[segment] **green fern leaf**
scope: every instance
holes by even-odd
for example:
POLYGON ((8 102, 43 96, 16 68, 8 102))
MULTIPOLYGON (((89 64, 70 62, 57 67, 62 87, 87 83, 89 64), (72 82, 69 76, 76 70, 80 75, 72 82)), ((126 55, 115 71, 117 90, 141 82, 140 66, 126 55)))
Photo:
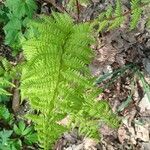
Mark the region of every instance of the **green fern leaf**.
POLYGON ((109 6, 106 12, 106 17, 109 19, 112 15, 113 10, 112 6, 109 6))
POLYGON ((131 3, 131 11, 132 9, 131 17, 130 28, 131 30, 135 28, 138 22, 141 15, 142 11, 140 7, 140 0, 132 0, 131 3))
POLYGON ((115 4, 115 8, 114 8, 111 6, 108 7, 105 12, 100 13, 100 14, 91 24, 92 27, 94 27, 98 26, 98 30, 96 31, 101 32, 106 31, 106 28, 108 31, 119 27, 124 23, 125 17, 126 16, 130 16, 131 19, 129 23, 130 30, 135 29, 137 25, 139 20, 140 20, 141 16, 141 14, 143 14, 147 16, 146 18, 148 18, 149 14, 149 10, 150 2, 149 0, 131 0, 130 3, 131 7, 128 11, 123 13, 123 9, 122 7, 123 5, 121 0, 116 0, 115 4))
POLYGON ((15 87, 15 85, 10 82, 6 79, 2 77, 0 77, 0 95, 8 95, 8 96, 12 94, 8 92, 3 88, 5 88, 11 86, 11 87, 15 87))
MULTIPOLYGON (((57 138, 65 131, 76 125, 83 129, 83 125, 80 125, 82 119, 84 122, 84 132, 80 132, 86 134, 92 137, 97 137, 98 133, 98 119, 96 122, 94 128, 91 119, 93 114, 90 114, 90 110, 93 111, 96 109, 99 114, 97 118, 100 119, 99 108, 95 109, 101 102, 94 100, 100 91, 94 84, 87 66, 90 62, 93 56, 92 50, 88 47, 93 43, 93 38, 91 35, 91 30, 89 24, 74 24, 72 19, 66 14, 53 13, 53 17, 48 17, 42 16, 38 21, 30 22, 30 28, 33 29, 33 28, 37 31, 38 35, 33 33, 31 29, 29 32, 32 32, 23 43, 24 54, 26 58, 27 62, 24 67, 22 72, 21 87, 21 92, 22 98, 28 98, 32 109, 37 111, 37 114, 29 114, 28 116, 36 125, 36 129, 38 133, 38 138, 40 146, 45 150, 49 150, 57 138), (64 126, 59 124, 60 120, 68 116, 70 117, 70 126, 64 126), (88 130, 90 126, 92 130, 88 130)), ((106 120, 111 118, 111 114, 106 112, 103 116, 110 116, 105 120, 110 121, 106 120)), ((117 122, 117 120, 113 115, 113 119, 114 117, 117 122)))
POLYGON ((105 20, 101 22, 99 27, 98 32, 102 32, 109 24, 110 23, 106 20, 105 20))
POLYGON ((124 17, 122 11, 122 7, 121 0, 117 0, 116 2, 116 6, 114 15, 115 19, 110 22, 110 28, 109 26, 108 30, 113 30, 111 29, 117 28, 123 23, 124 19, 124 17))

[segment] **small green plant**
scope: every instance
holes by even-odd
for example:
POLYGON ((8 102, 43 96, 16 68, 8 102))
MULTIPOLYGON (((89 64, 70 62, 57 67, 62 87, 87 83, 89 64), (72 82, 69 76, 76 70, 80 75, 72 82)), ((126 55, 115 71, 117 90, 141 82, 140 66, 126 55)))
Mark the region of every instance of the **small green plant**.
POLYGON ((37 135, 33 127, 34 126, 26 126, 24 122, 22 121, 20 121, 17 125, 13 112, 12 114, 12 110, 10 107, 10 99, 12 94, 10 93, 9 89, 15 87, 15 85, 11 83, 11 82, 13 78, 17 79, 19 75, 19 69, 17 69, 17 66, 15 67, 9 63, 6 59, 2 58, 1 59, 0 66, 1 64, 0 71, 0 150, 21 150, 24 145, 27 146, 31 146, 37 142, 37 135))
POLYGON ((0 120, 1 120, 5 121, 3 122, 10 125, 12 124, 14 119, 13 116, 9 111, 6 106, 7 105, 1 104, 0 107, 0 120))
POLYGON ((129 72, 133 74, 132 75, 130 79, 131 83, 131 91, 126 100, 127 101, 122 102, 122 103, 118 108, 118 112, 123 110, 124 108, 128 106, 128 105, 132 100, 132 98, 133 96, 136 83, 136 79, 137 80, 141 81, 141 86, 142 84, 144 94, 146 94, 150 102, 150 86, 145 79, 144 75, 143 74, 140 70, 138 66, 134 64, 129 64, 127 65, 126 65, 110 73, 107 73, 99 77, 96 81, 97 84, 99 84, 106 80, 111 76, 111 80, 110 78, 108 82, 107 80, 107 85, 106 83, 104 87, 103 88, 103 89, 107 89, 110 85, 112 85, 115 80, 122 76, 124 76, 124 75, 127 71, 131 71, 129 72))
POLYGON ((21 120, 18 124, 18 127, 15 123, 13 126, 13 130, 15 134, 19 136, 19 137, 24 139, 24 142, 31 145, 32 144, 37 142, 37 135, 34 130, 33 126, 26 126, 26 124, 22 121, 21 120))
POLYGON ((20 43, 20 37, 24 35, 26 27, 27 22, 31 19, 32 19, 34 13, 37 7, 36 8, 36 4, 34 0, 7 0, 4 2, 4 6, 1 6, 0 14, 2 17, 1 23, 2 21, 4 25, 5 39, 5 44, 10 46, 16 49, 21 48, 20 43))
POLYGON ((21 150, 21 141, 19 140, 9 138, 12 136, 13 131, 11 130, 2 130, 4 131, 0 131, 0 150, 21 150))
POLYGON ((148 95, 147 96, 150 103, 150 86, 147 81, 146 81, 143 73, 138 69, 137 70, 137 71, 135 75, 136 75, 137 79, 139 79, 141 81, 143 88, 144 93, 148 95))
POLYGON ((16 87, 15 86, 12 82, 12 79, 17 76, 17 74, 16 76, 18 69, 17 71, 17 67, 15 67, 8 61, 4 58, 2 57, 0 57, 0 102, 4 100, 6 96, 6 99, 12 95, 8 90, 10 88, 16 87))
POLYGON ((0 95, 12 95, 10 93, 5 90, 4 91, 4 87, 15 86, 13 84, 6 79, 2 77, 0 77, 0 95))
POLYGON ((24 145, 28 145, 32 146, 33 144, 37 143, 37 135, 35 131, 34 130, 33 126, 26 126, 24 122, 22 121, 21 120, 18 124, 18 127, 15 123, 13 126, 13 130, 4 129, 0 131, 0 150, 21 150, 24 145))
POLYGON ((98 129, 100 125, 100 120, 101 120, 107 123, 112 127, 117 127, 119 123, 117 117, 112 112, 108 104, 104 101, 95 100, 101 90, 94 83, 94 79, 91 77, 90 72, 87 66, 90 62, 93 56, 91 49, 89 47, 93 42, 92 32, 88 23, 82 24, 74 24, 72 19, 66 14, 53 13, 52 17, 41 16, 41 18, 35 21, 32 21, 29 26, 28 36, 24 39, 22 43, 25 57, 27 61, 23 67, 21 81, 21 87, 20 85, 22 99, 27 98, 30 104, 32 109, 36 111, 37 113, 27 115, 27 117, 33 121, 38 134, 38 139, 40 147, 46 150, 52 149, 52 145, 61 134, 70 129, 77 126, 79 129, 80 133, 93 138, 99 138, 99 134, 98 129), (68 117, 68 125, 62 125, 60 121, 66 117, 68 117))
POLYGON ((6 107, 6 105, 0 105, 0 120, 1 124, 0 129, 0 150, 21 150, 21 146, 22 147, 25 145, 31 145, 31 146, 36 143, 37 143, 37 134, 34 129, 33 126, 26 126, 26 124, 22 121, 20 121, 17 125, 15 122, 14 116, 9 111, 6 107))

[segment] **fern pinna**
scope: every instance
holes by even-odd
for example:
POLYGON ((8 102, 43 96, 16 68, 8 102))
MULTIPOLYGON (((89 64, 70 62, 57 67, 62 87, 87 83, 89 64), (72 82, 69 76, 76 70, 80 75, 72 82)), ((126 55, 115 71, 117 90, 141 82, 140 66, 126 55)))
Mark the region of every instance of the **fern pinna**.
POLYGON ((57 138, 65 131, 78 125, 80 133, 83 133, 87 136, 94 137, 92 138, 98 137, 99 118, 103 119, 112 126, 116 126, 118 124, 116 116, 112 114, 106 102, 102 101, 99 102, 95 99, 100 91, 94 84, 87 66, 90 62, 93 55, 91 50, 89 47, 93 40, 90 29, 88 24, 74 24, 72 19, 66 14, 53 13, 53 17, 47 17, 43 16, 37 21, 32 22, 29 29, 28 38, 23 43, 24 54, 27 61, 22 71, 21 90, 22 98, 28 98, 31 106, 33 110, 36 110, 37 114, 28 114, 28 117, 35 123, 39 141, 40 147, 45 150, 49 150, 57 138), (60 125, 60 121, 66 117, 69 117, 69 122, 67 126, 60 125))

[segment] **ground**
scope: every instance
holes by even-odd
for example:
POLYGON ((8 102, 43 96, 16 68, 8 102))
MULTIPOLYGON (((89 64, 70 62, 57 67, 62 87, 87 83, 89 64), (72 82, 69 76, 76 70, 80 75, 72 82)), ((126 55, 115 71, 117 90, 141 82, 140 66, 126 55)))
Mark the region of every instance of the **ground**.
MULTIPOLYGON (((96 34, 95 35, 96 42, 91 47, 95 54, 95 56, 92 62, 89 67, 93 76, 97 78, 97 85, 101 88, 105 90, 101 93, 98 98, 99 100, 103 99, 107 101, 110 105, 113 112, 118 114, 122 121, 118 129, 114 130, 103 124, 102 124, 100 128, 101 138, 98 142, 92 139, 87 138, 79 136, 76 129, 69 133, 66 133, 56 142, 55 147, 56 150, 150 150, 150 89, 148 85, 150 84, 150 30, 146 26, 146 21, 147 17, 143 14, 135 30, 131 31, 128 30, 127 26, 129 22, 129 16, 126 16, 126 23, 119 28, 114 30, 96 34)), ((99 13, 106 9, 106 6, 111 4, 114 5, 114 0, 106 0, 105 2, 97 0, 92 0, 91 4, 86 4, 82 3, 80 6, 80 14, 78 14, 74 11, 70 12, 71 16, 78 18, 78 22, 92 20, 97 17, 99 13)), ((38 4, 38 13, 50 14, 52 10, 63 11, 63 6, 59 0, 56 4, 50 0, 37 0, 38 4)), ((14 90, 13 94, 15 95, 13 99, 14 105, 13 110, 17 109, 16 117, 24 115, 28 111, 29 107, 27 103, 23 103, 19 108, 14 108, 18 106, 18 91, 14 90)), ((13 62, 17 61, 11 55, 11 49, 8 47, 1 44, 0 52, 3 57, 7 57, 8 60, 13 62)), ((123 6, 126 12, 128 10, 129 3, 127 0, 123 0, 123 6)), ((21 56, 18 56, 18 61, 21 56)), ((0 37, 1 40, 4 37, 0 37)))

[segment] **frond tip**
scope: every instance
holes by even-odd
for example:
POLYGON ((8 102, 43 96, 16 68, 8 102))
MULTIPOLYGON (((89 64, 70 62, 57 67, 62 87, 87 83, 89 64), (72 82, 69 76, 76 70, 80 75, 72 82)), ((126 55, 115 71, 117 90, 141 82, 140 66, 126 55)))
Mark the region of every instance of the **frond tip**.
MULTIPOLYGON (((27 62, 24 67, 22 73, 21 87, 21 91, 22 99, 27 97, 32 108, 41 114, 29 114, 28 116, 31 120, 35 122, 38 135, 39 142, 41 147, 45 150, 49 150, 52 145, 55 141, 62 133, 68 129, 68 128, 58 124, 62 119, 69 115, 71 119, 70 125, 72 126, 76 125, 80 126, 81 119, 82 120, 89 125, 94 126, 91 124, 92 112, 97 109, 99 114, 99 110, 97 103, 102 103, 95 100, 95 99, 100 90, 93 86, 93 80, 90 75, 90 72, 87 67, 93 55, 91 50, 89 47, 93 42, 93 38, 91 35, 91 31, 90 27, 87 23, 83 24, 74 24, 72 19, 66 14, 53 13, 53 17, 47 17, 43 16, 37 21, 31 22, 29 32, 27 39, 23 44, 24 54, 26 58, 27 62), (34 34, 32 29, 37 30, 36 34, 34 34)), ((87 134, 93 137, 98 133, 97 129, 98 123, 94 125, 97 125, 87 134)), ((89 126, 85 126, 86 132, 89 126)), ((100 118, 100 113, 97 117, 100 118)), ((104 110, 106 108, 100 107, 104 110)), ((109 117, 105 120, 111 119, 109 117)), ((107 115, 107 111, 105 115, 107 115)), ((111 115, 108 113, 110 117, 111 115)))

